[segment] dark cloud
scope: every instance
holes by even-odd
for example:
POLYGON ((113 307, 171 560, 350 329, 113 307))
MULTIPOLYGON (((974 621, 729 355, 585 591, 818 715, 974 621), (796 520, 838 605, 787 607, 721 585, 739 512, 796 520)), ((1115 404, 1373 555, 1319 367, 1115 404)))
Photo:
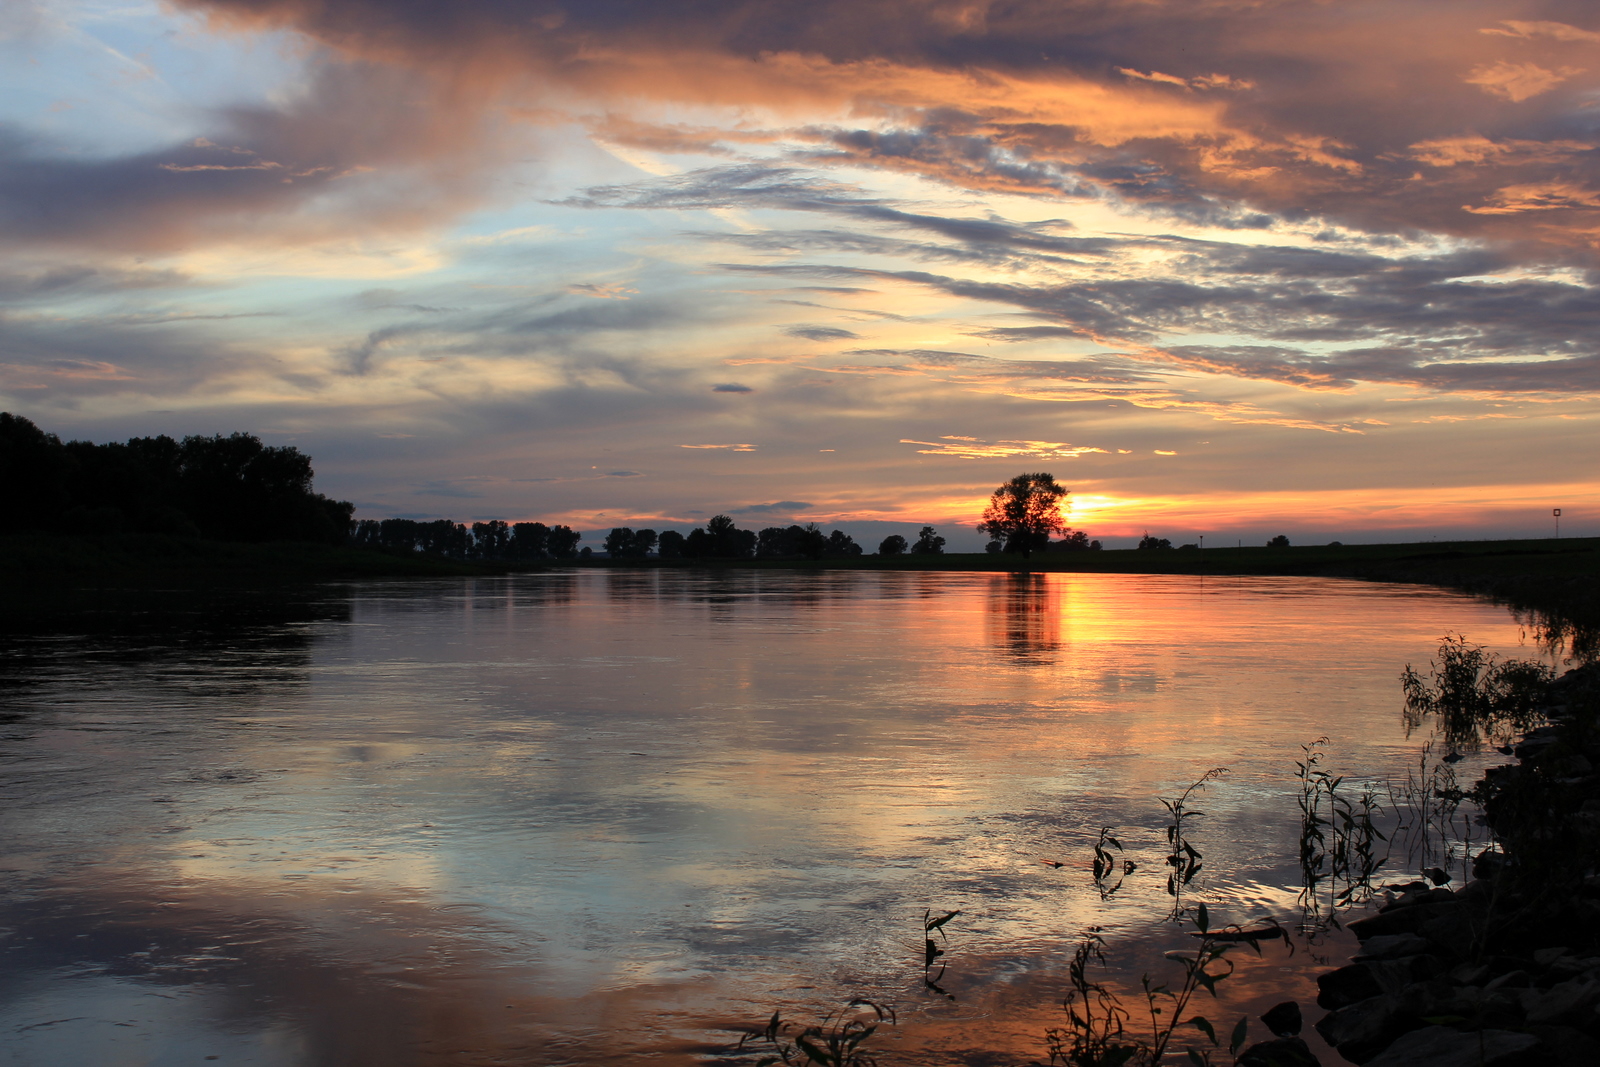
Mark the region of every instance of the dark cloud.
MULTIPOLYGON (((1333 5, 1285 0, 1151 0, 1137 5, 1100 0, 905 0, 706 0, 689 6, 618 0, 581 4, 512 0, 185 0, 222 23, 300 31, 352 62, 437 75, 435 111, 485 106, 495 93, 464 91, 462 85, 548 85, 607 99, 643 94, 705 104, 787 104, 799 97, 885 119, 854 129, 686 131, 639 127, 609 133, 674 150, 717 152, 751 139, 811 140, 810 157, 912 171, 966 187, 1065 196, 1106 196, 1214 224, 1248 226, 1318 214, 1373 231, 1478 234, 1583 252, 1600 220, 1600 162, 1585 107, 1600 78, 1587 52, 1597 16, 1584 0, 1486 0, 1466 6, 1433 0, 1333 5), (1517 33, 1515 25, 1564 24, 1578 32, 1517 33)), ((955 241, 986 240, 969 222, 955 241)))
POLYGON ((831 327, 809 326, 792 326, 785 329, 785 333, 791 336, 814 341, 826 341, 858 339, 859 335, 847 329, 831 327))
POLYGON ((741 507, 729 509, 729 514, 748 515, 769 515, 779 513, 787 513, 810 509, 813 505, 807 502, 793 501, 778 501, 770 503, 749 505, 741 507))
POLYGON ((750 386, 738 383, 721 383, 713 386, 712 391, 718 393, 725 393, 744 394, 753 392, 755 390, 750 386))

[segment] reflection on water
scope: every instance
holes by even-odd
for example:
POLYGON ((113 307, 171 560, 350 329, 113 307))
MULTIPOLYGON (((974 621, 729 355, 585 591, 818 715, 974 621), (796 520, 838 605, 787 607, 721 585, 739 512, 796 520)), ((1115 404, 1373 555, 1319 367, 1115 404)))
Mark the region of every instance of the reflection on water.
MULTIPOLYGON (((1077 931, 1099 924, 1129 967, 1161 967, 1156 949, 1186 939, 1166 925, 1161 804, 1211 766, 1228 766, 1192 831, 1207 865, 1191 889, 1223 922, 1292 915, 1295 898, 1294 759, 1302 742, 1325 733, 1339 769, 1400 774, 1417 747, 1400 730, 1396 674, 1456 629, 1502 653, 1527 655, 1505 610, 1449 594, 1313 580, 1063 575, 615 571, 424 583, 369 583, 250 603, 243 619, 202 614, 147 630, 130 615, 89 629, 6 637, 0 777, 5 836, 0 1028, 10 1063, 360 1065, 705 1061, 774 1009, 816 1014, 855 994, 897 1006, 903 1022, 882 1044, 920 1063, 1023 1063, 1040 1056, 1077 931), (1092 843, 1109 825, 1139 868, 1106 900, 1094 887, 1092 843), (939 992, 924 986, 926 916, 961 911, 940 932, 939 992)), ((1232 1011, 1306 993, 1308 957, 1271 949, 1234 984, 1232 1011)))

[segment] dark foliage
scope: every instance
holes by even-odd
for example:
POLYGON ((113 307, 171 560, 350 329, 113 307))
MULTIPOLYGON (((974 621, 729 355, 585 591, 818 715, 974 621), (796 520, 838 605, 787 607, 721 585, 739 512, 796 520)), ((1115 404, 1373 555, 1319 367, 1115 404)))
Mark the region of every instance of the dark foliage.
POLYGON ((1099 551, 1102 547, 1101 542, 1097 540, 1090 540, 1086 532, 1082 530, 1065 530, 1063 539, 1048 543, 1047 550, 1054 552, 1099 551))
POLYGON ((178 441, 164 435, 101 445, 83 441, 62 442, 24 418, 0 412, 0 490, 8 504, 0 514, 0 532, 52 531, 99 535, 146 532, 243 542, 296 541, 343 545, 348 539, 354 505, 312 492, 312 459, 291 446, 266 446, 252 434, 190 436, 178 441))
POLYGON ((685 536, 676 531, 669 530, 661 533, 658 539, 658 554, 661 559, 667 559, 682 558, 684 554, 685 536))
POLYGON ((1153 537, 1146 532, 1136 548, 1143 550, 1169 550, 1173 548, 1169 539, 1153 537))
POLYGON ((1051 534, 1064 529, 1059 503, 1070 492, 1057 483, 1050 473, 1020 473, 1001 486, 993 493, 977 531, 1002 542, 1004 551, 1021 554, 1025 558, 1049 545, 1051 534))
POLYGON ((655 531, 648 529, 635 531, 630 528, 613 528, 602 544, 609 557, 615 559, 641 559, 646 557, 657 548, 658 537, 655 531))
POLYGON ((712 518, 705 527, 695 529, 684 539, 681 554, 684 558, 746 559, 756 552, 758 537, 757 532, 737 528, 732 519, 726 515, 719 515, 712 518))
POLYGON ((771 559, 798 559, 847 558, 862 555, 862 550, 850 536, 837 529, 825 535, 820 527, 813 523, 804 526, 768 527, 758 534, 755 553, 758 558, 771 559))
POLYGON ((1280 534, 1270 539, 1267 543, 1267 547, 1272 547, 1276 548, 1283 547, 1290 547, 1290 539, 1285 535, 1280 534))
POLYGON ((471 527, 445 519, 427 521, 395 518, 382 520, 363 520, 355 525, 351 542, 357 547, 407 554, 418 554, 462 560, 524 561, 574 557, 581 534, 561 525, 550 527, 538 522, 506 523, 500 520, 473 523, 471 527))
POLYGON ((903 536, 897 534, 888 536, 880 543, 878 551, 880 556, 898 556, 906 552, 909 545, 903 536))
POLYGON ((933 526, 923 526, 919 532, 917 541, 912 544, 910 551, 914 554, 943 554, 946 541, 945 537, 939 536, 933 526))

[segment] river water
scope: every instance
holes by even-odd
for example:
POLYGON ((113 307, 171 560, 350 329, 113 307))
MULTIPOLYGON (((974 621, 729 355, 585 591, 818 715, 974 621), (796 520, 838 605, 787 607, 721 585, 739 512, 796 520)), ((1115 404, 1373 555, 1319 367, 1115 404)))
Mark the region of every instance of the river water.
MULTIPOLYGON (((895 1008, 900 1023, 873 1038, 886 1063, 1020 1064, 1045 1057, 1044 1030, 1059 1023, 1063 967, 1081 930, 1101 927, 1113 975, 1171 977, 1159 951, 1183 943, 1166 886, 1163 804, 1212 767, 1229 769, 1196 794, 1191 835, 1205 866, 1177 904, 1207 903, 1216 921, 1297 920, 1295 763, 1303 743, 1324 735, 1331 770, 1403 778, 1422 744, 1401 730, 1397 674, 1456 631, 1505 655, 1537 656, 1505 610, 1461 595, 1412 587, 1294 578, 595 569, 475 580, 348 584, 214 601, 178 614, 99 612, 90 624, 2 638, 0 1063, 32 1067, 232 1064, 264 1067, 733 1062, 732 1043, 775 1011, 805 1022, 861 995, 895 1008), (1137 868, 1105 899, 1088 869, 1099 828, 1110 827, 1137 868), (923 910, 952 918, 936 991, 923 983, 923 910)), ((1289 997, 1309 1002, 1319 961, 1341 964, 1350 946, 1339 931, 1248 954, 1211 1013, 1225 1022, 1289 997)))

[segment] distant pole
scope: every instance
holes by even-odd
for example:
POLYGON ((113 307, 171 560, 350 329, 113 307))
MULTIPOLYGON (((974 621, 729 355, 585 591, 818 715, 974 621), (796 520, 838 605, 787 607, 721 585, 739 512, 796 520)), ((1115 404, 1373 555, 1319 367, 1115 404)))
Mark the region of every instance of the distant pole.
POLYGON ((1199 539, 1199 548, 1203 551, 1204 536, 1200 534, 1199 539))
POLYGON ((1556 539, 1559 539, 1560 533, 1559 521, 1561 514, 1561 509, 1558 508, 1553 509, 1553 514, 1555 521, 1555 533, 1556 539))

